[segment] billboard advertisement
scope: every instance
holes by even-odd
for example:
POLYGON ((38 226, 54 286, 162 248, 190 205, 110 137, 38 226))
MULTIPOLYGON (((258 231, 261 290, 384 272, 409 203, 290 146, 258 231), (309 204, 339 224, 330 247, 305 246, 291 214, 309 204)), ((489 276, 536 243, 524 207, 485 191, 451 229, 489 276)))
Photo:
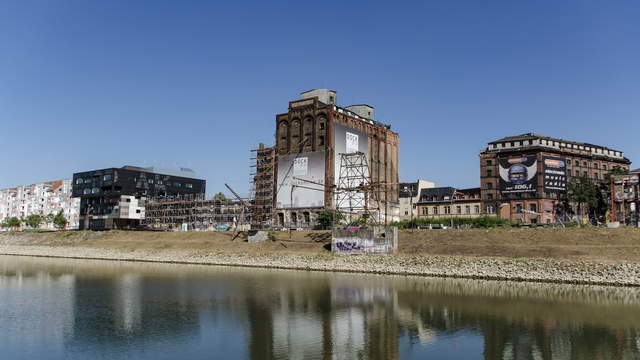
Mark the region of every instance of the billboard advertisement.
POLYGON ((276 207, 280 209, 289 208, 303 208, 324 207, 324 190, 323 186, 312 183, 317 183, 324 184, 325 164, 325 151, 318 152, 309 152, 282 156, 278 158, 276 197, 276 207))
POLYGON ((334 143, 335 154, 334 159, 335 183, 338 184, 340 172, 341 158, 340 154, 349 153, 360 152, 364 153, 368 162, 370 162, 369 155, 369 147, 368 134, 360 130, 348 127, 342 124, 335 123, 334 138, 335 145, 334 143))
POLYGON ((546 193, 566 193, 567 189, 567 178, 566 159, 558 157, 546 156, 543 159, 544 190, 546 193))
POLYGON ((537 184, 537 159, 533 156, 522 156, 524 157, 512 158, 501 158, 499 162, 500 188, 501 192, 505 194, 514 193, 529 193, 536 192, 537 184))

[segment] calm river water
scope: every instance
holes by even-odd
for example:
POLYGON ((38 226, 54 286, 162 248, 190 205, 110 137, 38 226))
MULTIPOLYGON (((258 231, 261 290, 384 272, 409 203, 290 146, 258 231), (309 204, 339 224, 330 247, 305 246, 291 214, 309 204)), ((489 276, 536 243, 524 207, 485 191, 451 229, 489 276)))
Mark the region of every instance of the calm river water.
POLYGON ((140 263, 54 259, 0 256, 0 359, 432 359, 640 359, 640 289, 593 286, 578 286, 328 273, 140 263))

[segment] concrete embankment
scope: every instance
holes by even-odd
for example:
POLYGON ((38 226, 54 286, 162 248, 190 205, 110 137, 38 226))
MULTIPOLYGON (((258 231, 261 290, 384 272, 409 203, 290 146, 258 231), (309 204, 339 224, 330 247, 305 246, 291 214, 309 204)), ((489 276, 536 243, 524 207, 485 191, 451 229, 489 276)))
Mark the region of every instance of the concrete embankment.
POLYGON ((498 258, 446 256, 386 256, 358 255, 348 256, 308 254, 268 254, 256 255, 168 250, 143 250, 125 251, 114 249, 106 249, 74 247, 26 246, 0 245, 0 254, 70 258, 178 263, 308 270, 354 272, 467 278, 568 283, 640 286, 640 264, 605 264, 592 262, 525 258, 512 259, 498 258))
MULTIPOLYGON (((505 256, 505 245, 496 244, 496 235, 485 231, 471 232, 460 231, 456 238, 454 232, 429 232, 425 234, 405 233, 400 239, 400 253, 387 256, 365 255, 335 255, 325 250, 327 234, 318 232, 304 234, 300 233, 289 239, 286 234, 276 234, 276 240, 258 244, 247 244, 229 234, 195 233, 138 233, 116 232, 105 233, 75 232, 52 234, 1 234, 0 239, 0 254, 70 258, 177 263, 331 271, 489 279, 565 283, 640 286, 640 262, 635 259, 640 247, 640 238, 633 240, 640 232, 602 232, 596 233, 603 239, 600 247, 596 246, 597 239, 585 239, 586 247, 563 243, 557 252, 545 245, 527 243, 517 247, 518 235, 530 238, 534 229, 528 232, 510 232, 503 234, 517 241, 510 245, 521 252, 530 247, 545 249, 530 256, 505 256), (476 240, 467 246, 459 242, 473 234, 476 240), (553 252, 567 254, 553 257, 553 252), (603 250, 618 246, 618 250, 603 250), (459 241, 446 240, 453 236, 459 241), (498 251, 498 255, 491 255, 491 251, 498 251), (440 249, 438 253, 427 249, 440 249), (444 243, 450 244, 448 248, 443 248, 444 243)), ((540 232, 536 236, 556 236, 559 234, 540 232)))

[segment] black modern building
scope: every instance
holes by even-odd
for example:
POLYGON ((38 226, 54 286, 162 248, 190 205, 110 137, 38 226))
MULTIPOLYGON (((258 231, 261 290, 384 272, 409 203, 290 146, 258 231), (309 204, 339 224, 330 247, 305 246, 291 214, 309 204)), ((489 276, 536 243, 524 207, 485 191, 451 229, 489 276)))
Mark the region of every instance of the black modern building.
POLYGON ((80 229, 129 229, 137 227, 144 218, 144 207, 146 198, 185 195, 204 196, 206 188, 206 181, 194 178, 195 174, 190 169, 182 169, 178 171, 154 168, 144 168, 132 166, 125 166, 121 168, 111 168, 75 173, 73 177, 73 197, 81 198, 80 207, 80 229))

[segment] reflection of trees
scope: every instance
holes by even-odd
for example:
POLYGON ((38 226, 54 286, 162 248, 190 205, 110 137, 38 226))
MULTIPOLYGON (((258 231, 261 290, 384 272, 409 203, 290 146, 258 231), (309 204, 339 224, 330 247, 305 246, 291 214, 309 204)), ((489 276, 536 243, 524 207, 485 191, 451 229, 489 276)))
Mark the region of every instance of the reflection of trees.
MULTIPOLYGON (((420 302, 414 301, 415 294, 399 294, 401 307, 406 306, 416 313, 422 327, 429 327, 440 333, 455 334, 456 332, 473 330, 484 338, 484 359, 583 359, 588 358, 615 359, 638 358, 640 354, 634 340, 640 334, 637 329, 622 329, 614 330, 602 327, 575 323, 562 324, 552 320, 530 317, 526 303, 520 303, 520 317, 505 317, 478 311, 480 298, 470 302, 460 302, 453 298, 426 297, 420 302), (412 299, 406 302, 401 299, 406 295, 412 299)), ((417 336, 417 323, 407 325, 409 336, 417 336)))

